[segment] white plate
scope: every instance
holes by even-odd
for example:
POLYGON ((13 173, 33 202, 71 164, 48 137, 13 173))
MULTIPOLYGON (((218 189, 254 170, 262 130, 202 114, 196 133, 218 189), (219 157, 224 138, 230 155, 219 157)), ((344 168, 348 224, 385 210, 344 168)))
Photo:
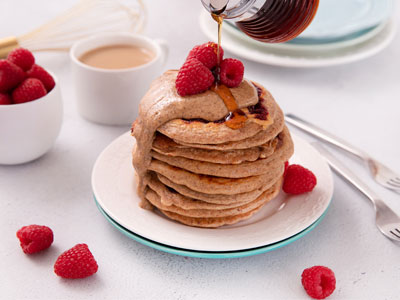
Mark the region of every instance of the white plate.
MULTIPOLYGON (((391 20, 384 24, 384 28, 378 28, 379 32, 373 31, 374 36, 369 36, 369 39, 360 42, 360 39, 356 44, 342 45, 343 42, 331 43, 325 49, 316 47, 314 49, 308 48, 299 48, 300 45, 285 43, 276 45, 272 44, 262 44, 261 46, 253 41, 243 37, 241 34, 233 34, 224 28, 230 25, 223 26, 222 41, 222 47, 227 51, 244 58, 261 63, 280 66, 291 67, 318 67, 345 64, 367 58, 379 52, 389 45, 395 35, 396 29, 395 22, 391 20)), ((211 40, 217 42, 217 27, 216 22, 212 20, 208 14, 202 12, 200 15, 200 26, 205 35, 211 40)))
POLYGON ((388 19, 392 11, 393 7, 393 0, 321 0, 315 17, 314 19, 307 29, 301 34, 299 38, 329 39, 342 37, 356 32, 365 29, 372 27, 388 19))
POLYGON ((100 155, 94 166, 92 174, 92 188, 98 203, 105 212, 114 220, 127 229, 139 235, 155 242, 174 247, 199 251, 235 251, 259 247, 278 242, 295 235, 313 224, 324 212, 330 203, 333 191, 333 181, 331 172, 327 164, 317 151, 305 141, 297 137, 293 137, 295 146, 295 153, 290 163, 300 163, 313 171, 317 178, 318 184, 312 192, 298 196, 289 196, 283 192, 250 219, 230 226, 226 226, 216 229, 197 228, 183 225, 154 212, 142 209, 138 206, 139 200, 136 191, 135 175, 131 160, 131 152, 135 141, 129 132, 114 140, 100 155))
POLYGON ((278 249, 291 243, 301 238, 307 234, 315 228, 321 221, 325 215, 326 210, 320 218, 309 227, 297 234, 289 238, 276 243, 260 247, 235 251, 221 252, 200 251, 196 251, 188 249, 183 249, 157 243, 148 239, 146 239, 126 229, 109 217, 99 205, 96 200, 96 205, 98 206, 99 210, 108 221, 117 229, 122 233, 132 239, 145 245, 161 251, 174 254, 181 255, 188 257, 207 258, 234 258, 250 256, 268 252, 274 250, 278 249))

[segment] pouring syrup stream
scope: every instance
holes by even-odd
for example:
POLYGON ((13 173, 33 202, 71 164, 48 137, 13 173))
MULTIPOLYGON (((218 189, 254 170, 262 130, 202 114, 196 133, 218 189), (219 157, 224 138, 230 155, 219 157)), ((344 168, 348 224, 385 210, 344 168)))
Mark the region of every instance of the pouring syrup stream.
POLYGON ((229 112, 225 119, 225 125, 232 129, 238 129, 244 126, 245 123, 248 118, 244 112, 239 108, 236 101, 229 88, 220 82, 220 69, 219 71, 221 61, 220 60, 221 35, 223 18, 221 14, 212 13, 211 15, 214 20, 218 23, 218 35, 217 58, 216 77, 216 83, 210 89, 217 94, 223 101, 229 112))

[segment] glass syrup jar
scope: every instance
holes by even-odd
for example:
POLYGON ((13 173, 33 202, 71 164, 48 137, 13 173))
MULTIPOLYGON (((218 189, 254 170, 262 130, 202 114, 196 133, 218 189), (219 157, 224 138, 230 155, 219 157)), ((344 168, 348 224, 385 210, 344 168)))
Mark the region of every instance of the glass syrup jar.
POLYGON ((216 15, 224 19, 230 19, 235 22, 237 27, 243 32, 254 39, 268 43, 279 43, 288 41, 296 37, 308 27, 315 15, 319 4, 319 0, 201 0, 203 5, 211 14, 216 15))

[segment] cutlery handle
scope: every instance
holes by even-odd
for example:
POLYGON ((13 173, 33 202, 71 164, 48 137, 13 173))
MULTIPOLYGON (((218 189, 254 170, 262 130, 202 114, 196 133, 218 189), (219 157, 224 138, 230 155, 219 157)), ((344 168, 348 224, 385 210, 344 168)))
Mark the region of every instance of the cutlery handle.
POLYGON ((328 151, 328 150, 318 143, 311 143, 320 153, 326 160, 332 168, 335 171, 350 183, 352 184, 360 191, 371 200, 374 205, 376 205, 375 199, 380 198, 376 194, 349 169, 341 162, 328 151))
POLYGON ((290 124, 318 138, 325 141, 330 143, 350 153, 364 160, 369 160, 369 155, 362 151, 349 144, 349 143, 338 137, 337 137, 330 133, 304 120, 292 114, 285 114, 285 121, 290 124))

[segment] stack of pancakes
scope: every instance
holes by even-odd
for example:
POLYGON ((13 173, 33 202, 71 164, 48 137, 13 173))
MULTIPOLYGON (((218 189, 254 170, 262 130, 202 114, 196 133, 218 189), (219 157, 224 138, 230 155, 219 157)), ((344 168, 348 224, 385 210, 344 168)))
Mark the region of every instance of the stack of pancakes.
POLYGON ((285 163, 293 153, 293 144, 288 130, 284 124, 284 115, 270 94, 262 86, 254 84, 258 90, 259 104, 243 109, 250 117, 241 129, 232 129, 225 125, 225 120, 211 122, 200 119, 174 119, 159 127, 152 145, 150 165, 145 198, 166 216, 187 225, 201 227, 217 227, 227 224, 232 224, 248 218, 258 211, 280 191, 285 163))

